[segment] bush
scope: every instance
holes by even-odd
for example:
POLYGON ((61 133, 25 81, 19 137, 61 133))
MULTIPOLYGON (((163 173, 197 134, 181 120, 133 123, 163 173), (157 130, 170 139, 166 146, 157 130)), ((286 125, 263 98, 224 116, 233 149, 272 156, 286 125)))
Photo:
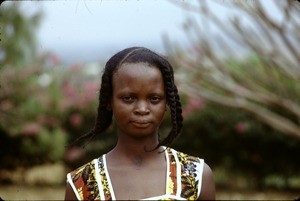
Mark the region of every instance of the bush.
POLYGON ((0 163, 2 168, 22 166, 31 166, 49 161, 53 162, 58 161, 65 160, 65 146, 72 140, 92 127, 96 110, 97 90, 99 83, 97 75, 91 77, 86 71, 88 66, 75 65, 73 66, 63 66, 53 55, 47 54, 32 64, 21 68, 5 68, 1 69, 1 81, 0 110, 4 114, 0 116, 1 147, 5 147, 1 153, 0 163))
POLYGON ((300 139, 285 135, 262 123, 254 117, 240 110, 229 108, 215 104, 210 103, 205 105, 202 109, 195 112, 185 119, 184 130, 182 136, 175 142, 174 146, 180 150, 184 150, 188 153, 204 158, 213 169, 225 169, 227 174, 233 176, 240 175, 252 182, 254 187, 269 186, 275 176, 281 178, 299 177, 299 170, 297 158, 300 154, 300 139))

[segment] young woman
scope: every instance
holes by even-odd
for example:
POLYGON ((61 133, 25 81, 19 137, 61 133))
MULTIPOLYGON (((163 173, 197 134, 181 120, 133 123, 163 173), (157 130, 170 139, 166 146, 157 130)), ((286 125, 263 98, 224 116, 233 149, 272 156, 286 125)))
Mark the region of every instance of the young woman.
POLYGON ((77 140, 90 140, 107 129, 110 125, 113 116, 117 124, 118 138, 116 146, 109 152, 73 171, 67 175, 67 182, 65 200, 127 200, 148 199, 152 200, 169 199, 189 199, 193 200, 200 199, 215 199, 215 189, 212 172, 208 165, 202 159, 184 154, 168 147, 182 130, 182 111, 177 88, 174 82, 173 69, 169 62, 163 57, 148 49, 140 47, 132 47, 115 54, 107 63, 103 74, 99 98, 98 113, 94 129, 77 140), (158 135, 159 127, 166 111, 170 111, 172 128, 167 137, 160 142, 158 135))

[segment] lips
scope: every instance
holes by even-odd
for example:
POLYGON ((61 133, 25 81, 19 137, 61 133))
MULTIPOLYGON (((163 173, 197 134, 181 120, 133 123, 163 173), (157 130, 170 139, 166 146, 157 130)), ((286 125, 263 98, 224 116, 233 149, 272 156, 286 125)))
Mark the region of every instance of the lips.
POLYGON ((146 128, 152 123, 149 121, 134 121, 130 122, 133 123, 131 124, 138 128, 146 128))

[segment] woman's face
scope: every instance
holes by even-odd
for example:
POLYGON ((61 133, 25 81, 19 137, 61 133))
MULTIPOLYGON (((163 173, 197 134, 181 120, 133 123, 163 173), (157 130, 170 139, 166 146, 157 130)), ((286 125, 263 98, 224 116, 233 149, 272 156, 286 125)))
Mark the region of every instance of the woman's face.
POLYGON ((123 63, 114 74, 112 80, 113 90, 111 102, 111 106, 118 128, 118 132, 119 136, 122 135, 135 138, 143 138, 153 136, 157 136, 158 130, 165 113, 166 107, 166 99, 163 78, 159 69, 146 63, 123 63))

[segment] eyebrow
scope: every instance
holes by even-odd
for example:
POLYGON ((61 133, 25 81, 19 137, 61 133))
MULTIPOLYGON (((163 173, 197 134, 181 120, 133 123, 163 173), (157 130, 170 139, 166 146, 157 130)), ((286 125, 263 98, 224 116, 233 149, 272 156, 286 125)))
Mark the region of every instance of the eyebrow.
MULTIPOLYGON (((135 96, 139 93, 135 92, 134 92, 130 90, 126 91, 126 88, 125 90, 119 91, 120 92, 116 95, 125 95, 123 94, 130 95, 135 95, 135 96)), ((160 91, 162 92, 153 92, 146 95, 148 96, 160 96, 165 97, 166 95, 165 91, 160 91)))

